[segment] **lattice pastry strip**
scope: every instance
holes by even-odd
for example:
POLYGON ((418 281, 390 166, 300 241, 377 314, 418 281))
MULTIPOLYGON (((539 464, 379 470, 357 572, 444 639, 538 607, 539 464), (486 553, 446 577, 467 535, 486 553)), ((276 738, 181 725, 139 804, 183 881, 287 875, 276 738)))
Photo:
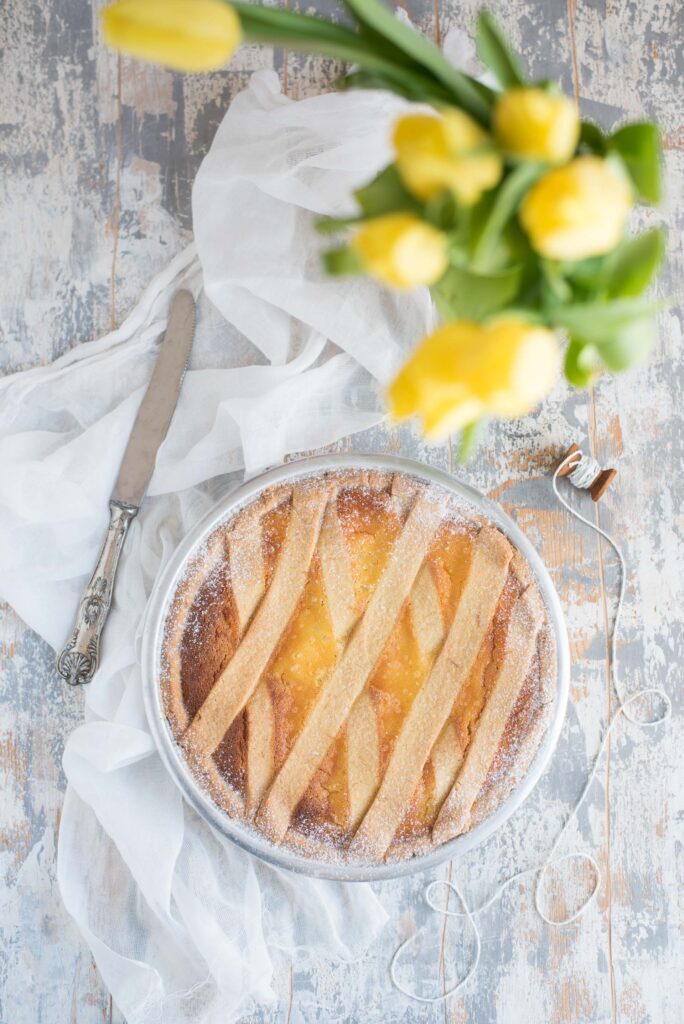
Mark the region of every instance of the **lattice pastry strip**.
MULTIPOLYGON (((231 533, 228 544, 228 550, 232 591, 237 613, 237 626, 241 639, 265 591, 265 578, 262 542, 261 515, 243 519, 231 533)), ((273 761, 275 754, 275 724, 273 707, 267 683, 260 681, 245 708, 247 722, 246 741, 246 775, 245 796, 247 813, 251 814, 256 808, 271 779, 273 761)))
POLYGON ((424 563, 419 573, 411 595, 411 605, 410 610, 413 632, 424 662, 428 662, 443 640, 445 635, 443 614, 439 594, 428 563, 424 563))
MULTIPOLYGON (((337 490, 331 492, 322 523, 317 549, 333 632, 341 648, 357 618, 356 598, 350 558, 337 510, 337 490)), ((276 724, 273 703, 267 682, 261 681, 247 705, 246 777, 245 784, 248 815, 253 816, 273 778, 275 767, 276 724)), ((235 595, 241 622, 247 623, 265 588, 260 522, 252 529, 242 530, 235 534, 234 555, 239 572, 235 576, 241 591, 235 595)), ((383 490, 387 482, 383 475, 360 474, 346 482, 350 485, 361 485, 368 491, 383 490)), ((373 752, 377 747, 377 739, 369 735, 370 721, 366 715, 363 733, 365 763, 371 764, 373 752)), ((354 735, 356 722, 353 711, 349 722, 354 735)))
POLYGON ((388 563, 370 599, 363 616, 354 630, 335 668, 319 694, 300 733, 275 779, 257 815, 256 823, 275 839, 282 840, 288 828, 294 811, 335 738, 346 721, 356 700, 363 690, 379 658, 428 551, 442 516, 439 506, 420 493, 395 544, 388 563))
MULTIPOLYGON (((380 766, 380 754, 376 715, 372 700, 368 694, 362 694, 352 708, 346 726, 345 746, 350 826, 354 828, 376 785, 380 766)), ((319 545, 319 553, 331 621, 336 639, 342 646, 357 619, 356 597, 350 556, 335 504, 330 503, 326 512, 319 545)))
MULTIPOLYGON (((442 609, 438 591, 429 565, 425 564, 419 574, 411 598, 411 614, 413 631, 424 661, 430 665, 445 636, 445 628, 442 609)), ((447 720, 434 746, 430 756, 433 772, 433 801, 436 807, 440 806, 452 786, 462 759, 462 754, 457 732, 452 721, 447 720)))
POLYGON ((350 851, 353 855, 378 859, 384 856, 399 826, 430 753, 444 726, 461 688, 466 681, 493 617, 506 580, 513 549, 497 528, 487 527, 480 531, 475 542, 465 586, 446 639, 425 682, 415 698, 397 736, 384 777, 377 794, 352 841, 350 851))
MULTIPOLYGON (((357 829, 375 794, 380 782, 380 740, 377 711, 371 694, 365 689, 352 707, 346 726, 346 750, 347 790, 349 806, 349 828, 352 833, 357 829)), ((444 636, 443 615, 438 593, 428 563, 424 562, 419 572, 410 596, 411 615, 413 632, 424 662, 429 663, 444 636)), ((325 530, 328 518, 337 520, 331 503, 327 510, 319 546, 322 564, 330 568, 326 575, 330 610, 333 620, 340 617, 333 611, 340 606, 349 608, 353 598, 353 581, 351 571, 351 561, 338 520, 335 529, 325 530), (326 557, 326 540, 328 536, 335 538, 335 543, 330 545, 330 555, 326 557)), ((402 478, 395 477, 392 486, 392 506, 398 518, 403 521, 416 495, 416 486, 402 478)), ((349 629, 350 618, 341 620, 340 631, 344 636, 349 629)), ((453 729, 448 733, 445 728, 445 736, 452 742, 457 742, 453 729)), ((460 749, 456 743, 456 751, 460 754, 460 749)))
POLYGON ((433 803, 438 809, 444 801, 451 789, 463 760, 463 755, 454 723, 450 719, 442 730, 433 748, 430 759, 432 764, 434 781, 433 786, 433 803))
POLYGON ((214 685, 183 737, 182 743, 193 755, 206 757, 212 754, 255 690, 270 659, 295 610, 305 585, 318 539, 324 512, 330 493, 330 487, 302 487, 294 488, 291 513, 284 545, 269 588, 257 609, 234 655, 214 685))
MULTIPOLYGON (((352 707, 346 726, 346 749, 347 791, 349 807, 349 828, 352 833, 357 829, 380 783, 381 754, 378 715, 373 698, 369 692, 364 690, 352 707)), ((395 473, 391 486, 391 506, 399 521, 403 523, 415 500, 417 491, 415 483, 395 473)), ((416 585, 426 573, 425 562, 418 575, 416 585)), ((347 557, 348 566, 351 573, 351 560, 347 557)))
MULTIPOLYGON (((452 721, 448 721, 437 740, 431 754, 434 780, 433 793, 433 805, 439 810, 454 785, 458 773, 463 761, 463 751, 460 744, 457 729, 452 721)), ((510 564, 510 568, 522 589, 531 583, 532 577, 529 568, 518 552, 514 552, 510 564)))
POLYGON ((380 773, 380 742, 377 713, 372 697, 368 691, 364 691, 359 697, 351 710, 346 728, 346 750, 347 788, 349 807, 349 827, 353 832, 357 827, 371 801, 379 783, 380 773))
POLYGON ((440 844, 467 830, 470 824, 471 810, 486 779, 490 766, 499 746, 509 717, 515 705, 531 667, 537 646, 537 639, 544 617, 543 604, 536 586, 530 585, 515 603, 509 622, 506 639, 506 657, 502 662, 487 702, 478 721, 475 733, 465 753, 464 762, 454 785, 441 809, 433 828, 433 839, 440 844))
MULTIPOLYGON (((317 549, 333 633, 341 651, 358 615, 357 604, 349 552, 337 511, 337 494, 333 493, 328 502, 322 524, 317 549)), ((245 782, 248 814, 253 815, 272 780, 275 767, 276 724, 273 704, 267 683, 262 680, 247 705, 246 777, 245 782)), ((375 787, 380 765, 376 718, 371 701, 359 701, 352 710, 347 725, 347 741, 351 753, 348 789, 352 808, 360 786, 368 785, 367 778, 371 778, 375 787), (363 767, 363 779, 353 768, 363 767)), ((235 555, 240 563, 238 580, 248 579, 247 587, 251 599, 242 612, 242 593, 235 596, 242 622, 247 621, 264 588, 261 541, 256 545, 251 537, 235 536, 235 555), (244 539, 248 543, 241 548, 244 539)), ((382 475, 375 479, 364 473, 363 479, 349 482, 363 485, 365 490, 384 491, 386 480, 382 475)))
MULTIPOLYGON (((431 662, 445 635, 444 617, 438 590, 429 565, 425 562, 419 573, 411 595, 410 615, 413 633, 425 664, 431 662)), ((453 726, 448 722, 438 740, 432 757, 436 791, 440 793, 446 784, 442 781, 448 771, 452 775, 445 797, 452 784, 461 756, 457 737, 453 726)), ((395 475, 391 491, 397 513, 402 515, 406 510, 413 485, 400 475, 395 475)))

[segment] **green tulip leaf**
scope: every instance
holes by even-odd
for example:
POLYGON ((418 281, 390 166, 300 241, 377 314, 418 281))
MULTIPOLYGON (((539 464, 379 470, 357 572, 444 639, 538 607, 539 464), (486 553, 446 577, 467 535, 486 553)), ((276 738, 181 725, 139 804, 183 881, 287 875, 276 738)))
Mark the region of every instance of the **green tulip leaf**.
POLYGON ((419 214, 423 212, 420 204, 405 187, 397 169, 395 165, 391 164, 382 171, 367 185, 355 191, 354 196, 366 217, 377 216, 392 212, 407 211, 419 214))
POLYGON ((664 232, 659 229, 653 229, 624 241, 606 260, 604 268, 603 284, 610 298, 638 296, 647 287, 656 273, 663 259, 665 244, 664 232))
POLYGON ((556 97, 564 95, 557 82, 552 79, 539 79, 534 82, 534 88, 539 89, 550 95, 556 97))
POLYGON ((618 153, 624 163, 636 189, 640 197, 651 204, 658 204, 661 196, 661 176, 662 152, 659 128, 655 123, 634 123, 621 128, 608 139, 608 150, 618 153))
POLYGON ((593 153, 600 156, 604 155, 607 141, 600 128, 591 122, 582 121, 580 131, 580 145, 584 146, 593 153))
POLYGON ((581 340, 572 338, 566 353, 564 368, 565 375, 571 385, 577 388, 585 388, 591 386, 599 375, 602 365, 600 356, 595 346, 584 344, 581 340))
POLYGON ((662 304, 639 298, 625 298, 607 302, 599 301, 558 306, 547 311, 548 318, 552 326, 565 328, 569 333, 599 347, 610 342, 624 329, 636 320, 642 320, 658 311, 662 304))
POLYGON ((571 286, 563 272, 562 268, 558 263, 542 259, 539 262, 539 267, 546 286, 546 292, 549 304, 555 306, 569 302, 572 298, 572 290, 571 286))
POLYGON ((600 291, 605 277, 606 256, 596 256, 577 261, 564 262, 559 265, 561 271, 566 279, 573 287, 575 291, 579 290, 591 297, 600 291))
POLYGON ((451 191, 447 189, 427 201, 424 208, 424 217, 429 223, 443 231, 448 231, 456 227, 462 218, 463 212, 451 191))
POLYGON ((409 61, 419 64, 432 76, 449 90, 453 102, 481 123, 487 126, 490 118, 490 103, 485 92, 468 76, 461 73, 448 62, 438 47, 422 35, 399 20, 390 10, 377 0, 343 0, 344 5, 361 26, 370 31, 372 40, 373 34, 382 37, 404 54, 409 61))
POLYGON ((307 40, 314 45, 321 43, 355 46, 362 46, 358 35, 351 29, 318 16, 234 0, 231 5, 239 17, 244 37, 251 42, 290 42, 297 38, 303 43, 307 40))
POLYGON ((327 273, 333 276, 337 276, 356 275, 364 273, 364 268, 360 257, 357 251, 350 247, 342 247, 328 251, 323 254, 322 260, 327 273))
MULTIPOLYGON (((407 60, 402 52, 382 45, 382 41, 367 37, 358 32, 314 15, 235 1, 232 5, 240 18, 243 34, 246 41, 281 46, 307 54, 316 54, 354 65, 385 88, 413 99, 418 99, 435 104, 453 102, 452 92, 424 68, 423 64, 407 60)), ((358 83, 354 80, 349 83, 353 85, 358 83)))
POLYGON ((335 81, 335 87, 340 91, 359 89, 389 91, 413 101, 439 106, 451 101, 448 91, 437 82, 423 76, 406 74, 400 68, 395 68, 391 74, 384 70, 357 70, 343 75, 335 81))
POLYGON ((519 86, 526 84, 526 76, 517 55, 513 52, 496 21, 490 13, 482 10, 478 16, 476 34, 476 46, 478 55, 483 64, 492 71, 498 82, 504 89, 519 86))
POLYGON ((366 218, 357 216, 345 218, 327 217, 317 220, 314 225, 317 232, 324 235, 336 234, 349 228, 362 224, 366 218))
POLYGON ((479 321, 509 306, 518 293, 522 275, 522 268, 518 266, 493 274, 480 274, 466 268, 452 265, 447 270, 438 283, 430 289, 440 314, 446 320, 462 318, 479 321))
POLYGON ((656 325, 653 319, 649 317, 642 317, 633 320, 621 327, 612 338, 606 339, 596 346, 601 359, 606 368, 614 372, 618 372, 642 364, 646 359, 654 347, 657 337, 656 325))

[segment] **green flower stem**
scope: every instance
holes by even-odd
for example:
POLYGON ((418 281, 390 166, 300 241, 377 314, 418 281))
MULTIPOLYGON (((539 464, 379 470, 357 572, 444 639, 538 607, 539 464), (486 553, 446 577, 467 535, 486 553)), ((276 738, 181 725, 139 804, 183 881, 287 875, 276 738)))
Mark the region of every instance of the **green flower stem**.
MULTIPOLYGON (((378 4, 382 13, 387 15, 391 27, 384 23, 385 31, 355 31, 315 16, 276 8, 266 8, 241 2, 230 3, 239 16, 246 41, 281 46, 346 62, 374 75, 378 83, 396 92, 436 104, 452 103, 463 107, 485 124, 489 118, 489 91, 455 69, 446 61, 439 49, 419 34, 403 25, 378 4), (407 35, 414 45, 408 47, 407 35), (394 24, 402 31, 394 33, 394 24), (403 41, 403 45, 397 45, 396 39, 403 41)), ((364 15, 371 1, 363 0, 364 15)), ((363 27, 367 20, 358 15, 363 27)))
POLYGON ((488 417, 483 417, 465 426, 461 432, 458 451, 458 461, 462 464, 468 461, 477 449, 485 433, 488 421, 488 417))
POLYGON ((348 73, 336 82, 337 88, 342 90, 363 89, 391 91, 412 101, 428 103, 438 110, 453 105, 452 99, 446 90, 430 80, 421 82, 417 77, 408 79, 402 71, 390 77, 379 73, 359 69, 348 73))
POLYGON ((473 268, 480 270, 487 269, 491 254, 499 242, 504 228, 516 211, 523 197, 534 182, 543 173, 544 165, 531 162, 525 162, 520 164, 511 171, 496 191, 494 202, 473 250, 472 259, 473 268))
POLYGON ((422 35, 403 23, 387 8, 376 0, 343 0, 346 7, 361 24, 389 41, 410 59, 421 65, 446 87, 453 96, 455 102, 485 127, 489 124, 491 106, 471 78, 455 69, 446 59, 440 49, 422 35))

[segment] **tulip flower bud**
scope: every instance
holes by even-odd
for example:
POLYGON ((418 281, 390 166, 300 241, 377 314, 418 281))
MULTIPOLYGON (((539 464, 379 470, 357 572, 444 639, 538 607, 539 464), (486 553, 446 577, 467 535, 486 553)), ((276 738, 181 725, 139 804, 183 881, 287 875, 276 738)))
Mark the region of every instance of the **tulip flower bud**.
POLYGON ((615 248, 622 238, 633 199, 631 188, 625 176, 608 162, 595 156, 585 155, 577 158, 567 165, 549 172, 535 183, 523 201, 519 215, 520 221, 536 251, 548 259, 574 261, 605 254, 615 248))
POLYGON ((241 35, 240 21, 234 10, 221 0, 119 0, 103 10, 102 16, 105 40, 108 45, 139 58, 165 65, 175 70, 195 72, 211 70, 223 66, 240 43, 241 35))
POLYGON ((485 327, 486 341, 477 364, 477 378, 473 382, 486 403, 489 412, 506 417, 519 417, 531 411, 552 388, 560 372, 560 350, 555 334, 545 327, 530 324, 521 318, 509 315, 493 321, 485 327))
POLYGON ((570 159, 574 153, 579 139, 580 123, 575 104, 565 96, 552 94, 540 88, 515 88, 505 91, 498 100, 493 110, 493 129, 496 140, 504 151, 514 156, 526 159, 562 163, 570 159))
POLYGON ((530 411, 553 387, 560 369, 560 350, 554 334, 546 328, 530 325, 519 317, 507 316, 485 325, 467 321, 451 321, 421 342, 390 387, 388 395, 391 413, 398 419, 416 415, 422 419, 425 434, 433 439, 443 437, 451 431, 461 429, 481 416, 492 415, 515 417, 530 411))
POLYGON ((407 188, 419 199, 427 200, 444 190, 449 189, 463 206, 470 206, 476 203, 484 191, 492 188, 500 181, 503 171, 501 158, 487 133, 467 114, 454 108, 439 116, 423 115, 410 115, 402 118, 396 123, 393 139, 398 170, 407 188))
POLYGON ((421 285, 431 285, 442 276, 447 266, 447 240, 443 233, 428 223, 411 214, 399 213, 381 216, 368 221, 357 232, 351 242, 351 247, 356 251, 366 272, 385 284, 401 289, 408 289, 421 285))

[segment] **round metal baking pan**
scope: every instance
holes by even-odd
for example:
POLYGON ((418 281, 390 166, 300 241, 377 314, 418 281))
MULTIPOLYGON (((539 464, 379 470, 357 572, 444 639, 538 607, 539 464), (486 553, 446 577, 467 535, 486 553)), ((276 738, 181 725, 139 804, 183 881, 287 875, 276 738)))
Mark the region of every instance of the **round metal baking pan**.
POLYGON ((540 778, 555 749, 565 715, 569 688, 569 651, 565 622, 557 594, 540 556, 514 522, 499 507, 476 491, 443 471, 400 457, 344 454, 319 456, 299 460, 269 471, 245 483, 223 498, 186 536, 159 577, 148 604, 142 639, 142 667, 144 700, 149 725, 162 761, 190 805, 219 833, 255 855, 275 865, 320 878, 354 881, 382 880, 428 869, 442 862, 466 853, 492 835, 526 799, 540 778), (526 558, 537 579, 555 637, 557 657, 557 690, 551 721, 527 773, 495 811, 468 832, 426 853, 408 859, 372 864, 347 863, 314 859, 270 843, 264 836, 219 808, 194 778, 171 731, 164 711, 159 683, 161 648, 167 613, 188 561, 214 530, 252 500, 266 487, 324 471, 350 468, 403 472, 444 488, 458 496, 496 523, 526 558))

